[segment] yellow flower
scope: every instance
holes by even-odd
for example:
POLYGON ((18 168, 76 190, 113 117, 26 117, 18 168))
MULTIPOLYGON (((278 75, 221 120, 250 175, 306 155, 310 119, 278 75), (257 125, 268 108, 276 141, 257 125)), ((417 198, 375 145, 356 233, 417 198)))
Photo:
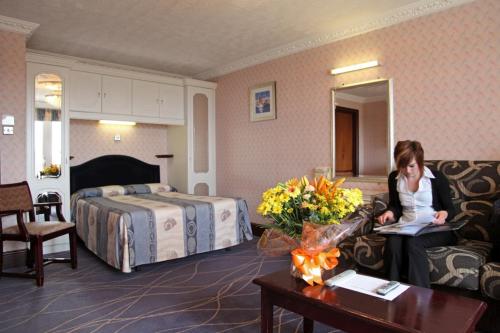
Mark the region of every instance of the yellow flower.
POLYGON ((300 193, 300 188, 298 186, 290 185, 289 185, 287 189, 287 194, 292 198, 296 198, 300 193))
POLYGON ((358 206, 362 204, 362 192, 358 189, 344 189, 339 187, 345 179, 340 179, 332 182, 323 177, 314 180, 310 183, 307 177, 303 176, 300 180, 293 178, 283 183, 281 182, 274 187, 267 190, 262 194, 262 202, 257 206, 257 211, 260 215, 268 217, 274 220, 275 226, 289 236, 296 237, 300 236, 302 229, 302 223, 306 220, 316 223, 323 224, 341 223, 342 219, 351 213, 355 211, 358 206))

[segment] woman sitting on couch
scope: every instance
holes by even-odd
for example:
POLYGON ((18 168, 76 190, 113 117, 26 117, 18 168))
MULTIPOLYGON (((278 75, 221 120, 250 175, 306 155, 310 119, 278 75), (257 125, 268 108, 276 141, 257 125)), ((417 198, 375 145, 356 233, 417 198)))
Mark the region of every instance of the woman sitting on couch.
MULTIPOLYGON (((394 151, 394 157, 397 169, 388 176, 389 198, 388 209, 377 218, 379 223, 383 224, 389 221, 408 222, 424 219, 428 219, 436 224, 443 224, 447 220, 451 220, 454 215, 454 208, 451 200, 449 183, 447 179, 441 172, 424 167, 424 153, 420 142, 407 140, 398 142, 394 151)), ((387 276, 390 280, 400 280, 402 274, 407 275, 409 283, 417 286, 430 288, 429 269, 426 252, 426 248, 438 246, 451 245, 457 241, 453 231, 423 234, 419 236, 387 235, 384 253, 384 265, 387 276)))

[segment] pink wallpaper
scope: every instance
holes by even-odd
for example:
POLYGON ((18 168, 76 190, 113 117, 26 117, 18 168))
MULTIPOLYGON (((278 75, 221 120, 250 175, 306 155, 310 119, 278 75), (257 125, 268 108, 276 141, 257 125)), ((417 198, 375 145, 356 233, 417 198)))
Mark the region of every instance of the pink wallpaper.
POLYGON ((394 78, 395 126, 395 139, 414 139, 422 141, 428 159, 500 159, 498 122, 500 118, 499 70, 500 64, 500 0, 478 0, 469 4, 303 52, 229 74, 219 78, 216 92, 217 122, 217 183, 218 195, 240 196, 246 199, 254 222, 263 222, 262 218, 254 213, 262 192, 280 180, 312 173, 313 167, 330 164, 331 158, 331 89, 339 85, 380 78, 394 78), (276 81, 277 120, 253 123, 249 121, 248 90, 251 86, 268 81, 276 81), (372 60, 377 59, 382 63, 381 67, 335 76, 328 75, 331 68, 372 60))
POLYGON ((4 135, 0 132, 0 183, 8 183, 21 181, 25 179, 26 169, 26 89, 25 36, 22 34, 0 30, 0 117, 7 114, 15 117, 14 135, 4 135))
POLYGON ((131 156, 151 164, 160 165, 161 182, 167 182, 167 160, 163 158, 156 158, 155 155, 168 153, 167 144, 167 127, 162 125, 144 124, 138 124, 135 126, 130 126, 108 125, 100 124, 96 121, 78 120, 74 119, 70 121, 70 155, 75 157, 70 162, 71 165, 77 165, 96 157, 111 154, 118 154, 131 156), (120 134, 121 140, 116 143, 113 139, 116 134, 120 134))

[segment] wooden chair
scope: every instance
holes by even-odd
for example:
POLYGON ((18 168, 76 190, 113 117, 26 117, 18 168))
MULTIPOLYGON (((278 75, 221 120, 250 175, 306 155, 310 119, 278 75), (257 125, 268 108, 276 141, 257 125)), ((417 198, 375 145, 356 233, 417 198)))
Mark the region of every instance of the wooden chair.
POLYGON ((70 262, 73 269, 77 268, 76 235, 76 228, 74 223, 66 222, 61 212, 62 202, 50 203, 33 204, 31 194, 28 183, 26 181, 19 183, 0 185, 0 276, 9 276, 35 278, 38 286, 42 286, 44 281, 44 264, 55 262, 70 262), (18 241, 30 243, 26 264, 32 270, 25 273, 7 272, 3 272, 3 241, 18 241), (46 259, 43 258, 43 242, 66 234, 69 234, 70 244, 70 259, 65 258, 61 259, 56 258, 46 259), (57 215, 59 221, 43 222, 35 222, 35 207, 40 206, 55 206, 57 215), (2 228, 2 218, 9 215, 16 215, 17 219, 17 224, 6 228, 2 228), (25 222, 24 217, 28 212, 29 221, 25 222))

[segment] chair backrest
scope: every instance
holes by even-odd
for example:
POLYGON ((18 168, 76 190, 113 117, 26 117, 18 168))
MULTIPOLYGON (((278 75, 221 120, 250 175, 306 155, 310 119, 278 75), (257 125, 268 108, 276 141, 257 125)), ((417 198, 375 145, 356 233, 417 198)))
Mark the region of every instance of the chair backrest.
POLYGON ((20 210, 23 212, 30 212, 30 218, 34 218, 34 209, 31 194, 28 183, 24 180, 23 182, 10 184, 4 184, 0 185, 0 215, 4 212, 8 212, 16 210, 20 210))

